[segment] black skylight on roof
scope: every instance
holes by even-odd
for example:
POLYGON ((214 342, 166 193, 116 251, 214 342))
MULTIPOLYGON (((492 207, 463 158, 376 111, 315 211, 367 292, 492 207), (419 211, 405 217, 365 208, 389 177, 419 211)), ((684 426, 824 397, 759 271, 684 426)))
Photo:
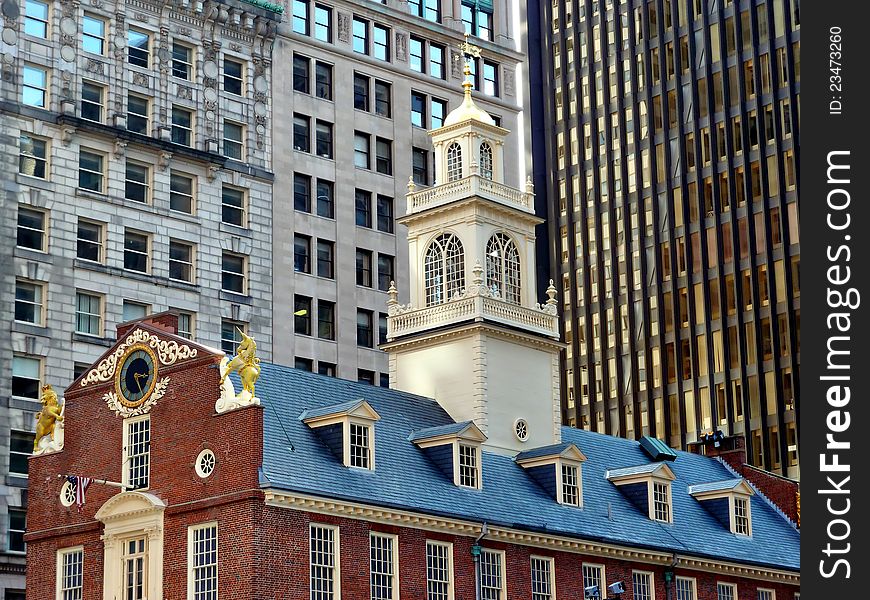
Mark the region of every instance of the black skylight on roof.
POLYGON ((647 436, 643 436, 639 443, 641 447, 650 457, 653 461, 674 461, 677 457, 676 453, 661 440, 647 436))

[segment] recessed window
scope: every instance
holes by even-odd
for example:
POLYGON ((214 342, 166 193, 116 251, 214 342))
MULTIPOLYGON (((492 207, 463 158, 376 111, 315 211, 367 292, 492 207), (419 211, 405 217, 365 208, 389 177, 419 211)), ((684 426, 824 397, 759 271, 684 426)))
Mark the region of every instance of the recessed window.
POLYGON ((128 63, 139 67, 148 68, 150 57, 150 38, 147 33, 133 29, 129 29, 127 38, 128 50, 128 63))
POLYGON ((652 487, 653 494, 652 501, 652 515, 655 520, 663 522, 671 522, 670 497, 670 484, 656 481, 654 481, 652 487))
POLYGON ((16 279, 15 284, 14 320, 41 326, 44 324, 44 306, 45 286, 40 283, 20 279, 16 279))
POLYGON ((172 76, 184 80, 190 81, 193 77, 193 49, 174 40, 172 46, 172 76))
POLYGON ((357 345, 361 347, 372 348, 374 344, 373 341, 373 315, 372 311, 361 309, 357 309, 357 345))
POLYGON ((368 287, 372 287, 372 251, 368 250, 356 249, 356 284, 361 286, 368 287))
POLYGON ((334 363, 330 363, 322 361, 318 361, 318 374, 333 377, 337 377, 337 367, 334 363))
POLYGON ((376 140, 376 172, 388 175, 392 175, 393 168, 392 149, 392 141, 378 137, 376 140))
POLYGON ((352 26, 352 33, 353 37, 352 44, 353 51, 358 53, 365 54, 369 54, 368 21, 362 19, 354 16, 352 26))
POLYGON ((375 381, 375 372, 370 370, 364 369, 358 369, 358 382, 365 383, 369 385, 374 385, 375 381))
POLYGON ((382 117, 391 118, 391 85, 385 81, 375 80, 374 86, 375 96, 375 114, 382 117))
POLYGON ((308 11, 309 5, 308 0, 293 0, 292 27, 294 32, 304 35, 308 35, 308 22, 309 18, 308 11))
POLYGON ((732 584, 724 583, 717 583, 717 600, 737 600, 737 594, 736 585, 732 584))
POLYGON ((12 363, 12 396, 36 401, 40 400, 41 374, 42 367, 40 359, 14 355, 12 363))
POLYGON ((487 142, 481 142, 479 149, 479 170, 481 177, 491 180, 493 179, 493 153, 492 146, 487 142))
POLYGON ((464 269, 464 250, 462 244, 454 234, 442 234, 432 242, 426 252, 424 262, 424 276, 426 307, 445 302, 465 288, 464 269))
POLYGON ((515 243, 505 234, 500 232, 493 235, 487 243, 486 252, 486 283, 488 288, 496 293, 503 299, 514 304, 520 304, 521 298, 520 275, 521 275, 519 253, 515 243))
POLYGON ((247 325, 241 322, 228 320, 225 319, 221 321, 221 350, 228 354, 234 354, 238 345, 242 340, 241 333, 247 333, 247 325))
POLYGON ((315 150, 317 155, 323 158, 333 159, 333 124, 323 121, 317 120, 315 124, 315 150))
POLYGON ((128 131, 144 135, 149 135, 150 130, 149 123, 149 100, 144 97, 132 94, 128 94, 127 105, 127 113, 126 126, 128 131))
POLYGON ((396 553, 397 537, 393 535, 378 534, 373 532, 370 535, 370 578, 371 598, 389 600, 398 596, 397 584, 398 558, 396 553))
POLYGON ((484 93, 490 96, 499 97, 498 66, 497 64, 484 60, 483 63, 483 82, 482 89, 484 93))
POLYGON ((26 545, 24 541, 24 537, 26 530, 26 509, 8 508, 8 548, 9 552, 22 553, 26 553, 26 545))
POLYGON ((426 541, 426 576, 428 595, 426 600, 450 600, 453 596, 453 549, 452 544, 446 542, 426 541))
POLYGON ((223 146, 223 153, 226 157, 237 160, 244 160, 244 127, 240 124, 228 121, 224 121, 223 146))
POLYGON ((319 98, 328 100, 332 100, 332 81, 333 67, 329 64, 318 61, 315 64, 315 95, 319 98))
POLYGON ((479 447, 458 443, 458 465, 459 469, 458 478, 458 485, 463 487, 480 488, 480 454, 479 447))
POLYGON ((310 93, 310 79, 309 75, 310 63, 310 59, 294 53, 293 60, 293 81, 294 91, 300 92, 306 94, 310 93))
POLYGON ((332 9, 326 6, 316 4, 314 14, 314 35, 315 39, 328 43, 332 41, 332 9))
POLYGON ((632 579, 634 600, 654 600, 653 572, 632 571, 632 579))
MULTIPOLYGON (((218 527, 216 523, 188 527, 188 598, 195 600, 216 600, 218 596, 218 527)), ((196 469, 199 471, 199 462, 196 469)), ((214 458, 213 452, 210 457, 214 458)))
POLYGON ((334 205, 334 183, 326 180, 317 179, 316 192, 317 196, 316 201, 318 216, 333 219, 335 207, 334 205))
POLYGON ((16 431, 12 430, 10 434, 9 461, 9 473, 21 476, 27 476, 29 472, 29 463, 28 458, 31 454, 33 449, 35 434, 30 432, 16 431))
POLYGON ((169 251, 169 275, 170 279, 192 283, 194 280, 194 248, 192 244, 187 243, 176 240, 170 240, 169 251))
POLYGON ((149 269, 149 238, 147 234, 126 230, 124 238, 124 268, 128 270, 147 273, 149 269))
POLYGON ((506 598, 504 564, 504 553, 498 551, 486 550, 482 550, 479 558, 480 562, 480 572, 481 598, 501 599, 506 598))
POLYGON ((373 48, 372 55, 377 59, 388 62, 390 61, 390 29, 384 26, 378 24, 374 24, 373 29, 373 48))
POLYGON ((86 120, 97 122, 103 122, 104 89, 102 86, 89 82, 83 82, 81 96, 81 117, 86 120))
POLYGON ((174 143, 186 146, 192 146, 192 136, 193 118, 192 111, 176 106, 172 106, 171 141, 174 143))
POLYGON ((177 335, 186 339, 194 339, 195 323, 195 313, 179 311, 178 314, 178 324, 177 335))
POLYGON ((198 456, 195 463, 195 469, 198 476, 202 478, 207 478, 213 473, 216 466, 216 454, 210 449, 204 449, 198 456))
POLYGON ((444 67, 445 59, 445 47, 434 43, 429 43, 428 47, 429 51, 428 64, 428 72, 430 76, 440 79, 445 79, 445 71, 444 67))
POLYGON ((222 257, 222 281, 221 290, 239 294, 246 294, 246 257, 228 252, 223 252, 222 257))
POLYGON ((412 70, 420 73, 424 72, 423 67, 424 63, 425 47, 426 42, 422 39, 411 36, 409 46, 409 63, 412 70))
POLYGON ((49 8, 48 4, 37 0, 26 0, 25 5, 25 13, 24 34, 45 39, 48 35, 49 13, 49 8))
POLYGON ((431 127, 434 129, 442 127, 447 114, 447 101, 435 98, 431 98, 431 127))
POLYGON ((147 203, 150 196, 149 191, 150 187, 149 183, 150 179, 150 174, 148 166, 128 160, 126 164, 125 187, 125 198, 132 201, 143 203, 147 203))
POLYGON ((104 189, 104 169, 105 157, 101 154, 81 149, 79 159, 79 188, 99 193, 103 193, 104 189))
POLYGON ((370 80, 367 76, 356 73, 354 75, 354 108, 358 110, 369 111, 370 102, 369 99, 369 92, 370 80))
POLYGON ((462 178, 462 151, 460 145, 454 141, 447 149, 447 181, 451 182, 462 178))
POLYGON ((359 168, 370 169, 370 136, 367 134, 359 132, 355 132, 354 139, 354 165, 359 168))
POLYGON ((554 600, 555 596, 554 591, 554 575, 553 558, 531 556, 530 560, 531 574, 531 584, 532 600, 554 600))
POLYGON ((294 237, 294 271, 304 273, 311 273, 311 238, 297 233, 294 237))
POLYGON ((335 340, 335 303, 330 301, 318 300, 318 337, 322 339, 331 340, 335 340))
POLYGON ((422 128, 426 127, 426 95, 412 91, 411 94, 411 124, 416 127, 422 128))
POLYGON ((222 191, 222 222, 240 227, 246 227, 246 196, 244 191, 239 189, 223 186, 222 191))
POLYGON ((22 133, 19 138, 19 173, 25 175, 42 179, 47 179, 48 145, 48 141, 33 137, 22 133))
POLYGON ((32 65, 25 64, 23 70, 22 104, 39 108, 48 108, 47 101, 48 70, 32 65))
POLYGON ((391 283, 395 279, 394 270, 394 257, 386 254, 378 253, 378 289, 382 291, 388 291, 391 283))
POLYGON ((122 322, 137 321, 145 318, 150 312, 150 305, 138 302, 127 300, 123 300, 122 307, 122 322))
POLYGON ((759 588, 757 591, 757 600, 776 600, 776 595, 775 590, 763 589, 759 588))
POLYGON ((429 151, 416 147, 412 149, 412 174, 413 182, 418 185, 428 186, 430 182, 429 177, 429 151))
POLYGON ((377 227, 380 232, 393 233, 394 229, 394 217, 393 198, 379 194, 377 197, 377 227))
POLYGON ((751 531, 750 526, 750 518, 749 499, 741 497, 734 497, 734 529, 736 534, 741 535, 750 535, 751 531))
MULTIPOLYGON (((387 313, 378 313, 378 344, 386 344, 388 336, 387 313)), ((389 387, 389 373, 381 373, 381 387, 389 387), (386 375, 386 384, 384 383, 385 379, 384 378, 386 375)))
POLYGON ((17 246, 39 251, 44 252, 46 247, 46 233, 47 217, 46 213, 19 205, 17 221, 17 246))
POLYGON ((370 443, 371 437, 371 426, 354 423, 350 423, 349 436, 350 434, 350 442, 349 446, 350 454, 350 466, 360 468, 371 469, 371 447, 370 443))
POLYGON ((100 263, 104 262, 104 228, 103 224, 97 223, 79 218, 77 230, 77 258, 84 260, 100 263))
MULTIPOLYGON (((696 600, 696 595, 695 578, 677 577, 675 582, 676 600, 696 600)), ((774 600, 772 599, 764 599, 767 600, 774 600)))
POLYGON ((580 505, 580 470, 578 466, 563 463, 561 467, 561 481, 562 485, 561 494, 562 503, 575 506, 580 505))
POLYGON ((128 490, 145 489, 149 488, 150 466, 150 442, 151 432, 149 415, 142 417, 137 417, 125 420, 124 425, 124 449, 123 464, 127 465, 124 474, 124 482, 128 490))
POLYGON ((294 357, 294 369, 300 370, 308 372, 312 372, 313 368, 313 359, 301 357, 294 357))
POLYGON ((310 560, 309 565, 311 600, 333 600, 340 597, 340 583, 337 576, 339 567, 338 540, 338 528, 331 526, 311 524, 309 541, 310 547, 310 560))
POLYGON ((294 332, 299 335, 311 336, 312 309, 312 299, 306 296, 294 295, 294 332))
POLYGON ((492 5, 487 6, 474 0, 462 0, 461 11, 461 17, 465 29, 465 33, 486 40, 491 40, 493 33, 493 22, 492 5))
POLYGON ((294 173, 294 209, 303 212, 311 212, 311 178, 305 174, 294 173))
POLYGON ((174 171, 170 175, 170 210, 192 215, 194 211, 194 178, 174 171))
POLYGON ((101 55, 105 54, 105 37, 106 22, 102 19, 91 15, 85 14, 83 18, 83 28, 82 47, 85 52, 101 55))
POLYGON ((293 121, 293 142, 295 150, 303 152, 310 152, 310 121, 309 117, 302 115, 294 114, 293 121))
POLYGON ((317 276, 332 279, 334 278, 334 242, 323 240, 318 240, 316 245, 317 249, 317 276))
POLYGON ((239 96, 243 95, 244 69, 244 64, 237 61, 226 58, 224 60, 224 91, 231 94, 239 96))
POLYGON ((81 548, 59 550, 58 568, 57 579, 59 583, 60 597, 64 600, 71 600, 78 599, 83 597, 83 549, 81 548))
POLYGON ((582 568, 583 584, 584 588, 596 586, 600 592, 603 591, 603 585, 605 582, 604 571, 604 567, 599 565, 583 564, 582 568))
POLYGON ((372 228, 371 192, 360 190, 355 190, 355 222, 357 226, 372 228))

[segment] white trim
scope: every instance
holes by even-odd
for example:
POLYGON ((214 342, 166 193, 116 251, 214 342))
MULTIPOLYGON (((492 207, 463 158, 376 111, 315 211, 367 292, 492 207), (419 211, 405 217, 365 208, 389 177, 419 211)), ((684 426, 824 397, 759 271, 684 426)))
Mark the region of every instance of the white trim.
POLYGON ((195 531, 214 528, 216 545, 215 550, 215 573, 217 589, 215 591, 215 598, 219 598, 219 583, 220 579, 219 566, 219 530, 217 521, 211 521, 209 522, 189 525, 187 529, 187 600, 195 600, 194 561, 195 546, 194 539, 194 535, 195 531))
POLYGON ((309 523, 308 550, 309 576, 308 580, 309 590, 309 597, 313 600, 315 600, 311 588, 312 576, 311 569, 312 565, 311 558, 311 533, 314 528, 328 530, 332 531, 333 557, 332 583, 333 585, 333 600, 341 600, 341 594, 340 550, 340 529, 338 526, 315 522, 309 523))
MULTIPOLYGON (((447 589, 448 600, 454 600, 454 570, 453 547, 453 543, 436 540, 426 539, 426 562, 427 576, 426 574, 427 590, 429 581, 428 574, 428 549, 430 545, 441 547, 447 549, 447 555, 448 591, 447 589)), ((431 600, 428 596, 428 590, 427 593, 427 600, 431 600)))
POLYGON ((507 585, 506 560, 505 551, 485 547, 481 549, 480 561, 481 575, 481 589, 483 589, 483 565, 482 563, 483 555, 487 553, 497 556, 499 572, 500 596, 503 600, 507 600, 507 585))
POLYGON ((81 564, 82 594, 81 598, 85 597, 83 593, 84 585, 84 548, 82 544, 78 546, 59 548, 56 553, 56 596, 57 600, 63 600, 64 558, 68 555, 81 552, 82 558, 81 564))
POLYGON ((583 596, 585 599, 585 589, 586 585, 584 573, 584 569, 588 567, 591 569, 598 569, 600 574, 599 593, 599 598, 603 599, 606 598, 606 594, 607 582, 605 565, 597 563, 588 563, 584 561, 581 564, 581 587, 584 591, 583 596))
POLYGON ((757 588, 756 594, 757 600, 762 600, 760 596, 762 592, 769 593, 769 600, 776 600, 776 592, 774 589, 764 588, 757 588))
POLYGON ((196 459, 194 467, 198 476, 203 479, 207 478, 215 471, 217 464, 217 459, 215 454, 211 449, 207 448, 200 452, 196 459), (211 455, 213 462, 211 470, 207 472, 202 469, 202 461, 207 455, 211 455))
POLYGON ((145 491, 149 489, 150 485, 150 477, 151 455, 150 443, 151 437, 150 418, 150 414, 147 413, 142 415, 131 417, 124 419, 122 429, 122 482, 125 486, 124 489, 128 489, 130 478, 130 465, 128 464, 131 457, 128 446, 129 430, 132 424, 147 420, 149 421, 148 446, 148 468, 147 475, 148 485, 142 488, 136 488, 140 491, 145 491))
POLYGON ((555 569, 555 562, 553 557, 532 554, 530 557, 530 581, 532 596, 534 599, 534 579, 532 573, 534 573, 534 569, 532 567, 532 561, 537 560, 547 562, 549 565, 548 573, 549 577, 549 590, 550 588, 549 600, 556 600, 555 569))
POLYGON ((687 581, 691 582, 692 597, 691 600, 698 600, 697 580, 693 577, 678 576, 675 578, 674 589, 674 600, 684 600, 678 597, 677 582, 682 581, 687 581))
POLYGON ((399 565, 400 567, 399 539, 397 535, 385 533, 377 531, 370 531, 369 540, 369 549, 370 555, 369 566, 369 588, 371 593, 371 562, 372 539, 376 537, 390 540, 391 548, 390 557, 391 555, 391 582, 392 600, 399 600, 400 594, 399 565))
POLYGON ((458 440, 453 443, 453 480, 454 485, 468 489, 482 489, 482 455, 480 443, 471 443, 462 440, 458 440), (465 446, 474 450, 475 460, 475 486, 469 486, 461 484, 460 469, 460 445, 465 446))
POLYGON ((649 584, 650 600, 655 600, 655 573, 651 571, 638 570, 634 569, 636 570, 632 570, 632 598, 636 599, 634 576, 635 574, 639 574, 649 576, 649 584))
POLYGON ((719 586, 726 586, 731 588, 732 592, 732 600, 738 600, 738 587, 736 583, 730 582, 716 581, 717 591, 717 600, 720 600, 719 595, 719 586))

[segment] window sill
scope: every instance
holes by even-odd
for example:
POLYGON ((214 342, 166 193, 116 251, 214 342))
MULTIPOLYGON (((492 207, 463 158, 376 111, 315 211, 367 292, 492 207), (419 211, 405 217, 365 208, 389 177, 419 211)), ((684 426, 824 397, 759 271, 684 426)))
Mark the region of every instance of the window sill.
POLYGON ((6 404, 9 408, 14 408, 27 411, 36 412, 40 411, 42 407, 40 400, 36 399, 20 398, 21 397, 8 396, 6 404))
POLYGON ((74 332, 71 336, 72 341, 85 343, 109 347, 113 345, 116 340, 113 338, 109 338, 74 332))
POLYGON ((5 482, 7 486, 25 489, 29 488, 28 487, 28 478, 26 475, 10 474, 5 477, 5 482))
POLYGON ((52 258, 50 254, 44 251, 24 247, 16 246, 13 253, 13 257, 43 262, 51 262, 52 258))
MULTIPOLYGON (((111 199, 108 194, 86 189, 84 188, 76 187, 75 195, 102 201, 107 201, 111 199)), ((142 202, 137 204, 143 204, 142 202)))
MULTIPOLYGON (((27 175, 19 172, 16 176, 16 181, 20 184, 47 190, 54 190, 54 184, 47 177, 43 178, 27 175)), ((47 172, 50 168, 50 164, 47 168, 47 172)))
POLYGON ((234 292, 224 290, 220 290, 220 299, 222 300, 249 305, 253 304, 253 298, 249 295, 241 294, 234 292))
POLYGON ((251 238, 253 237, 252 231, 248 228, 227 223, 221 222, 219 226, 220 233, 226 233, 232 235, 236 235, 251 238))
POLYGON ((45 336, 49 335, 48 328, 44 325, 37 324, 18 321, 13 321, 12 324, 11 331, 15 333, 23 333, 28 335, 45 336))

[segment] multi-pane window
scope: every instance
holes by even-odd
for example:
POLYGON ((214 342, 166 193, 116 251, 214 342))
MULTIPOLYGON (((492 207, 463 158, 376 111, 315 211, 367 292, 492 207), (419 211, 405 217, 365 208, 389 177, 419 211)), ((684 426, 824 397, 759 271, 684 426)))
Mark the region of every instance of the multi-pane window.
POLYGON ((194 178, 174 171, 170 173, 170 210, 190 214, 194 212, 194 178))
POLYGON ((104 167, 105 157, 101 154, 90 151, 84 149, 80 149, 79 162, 79 187, 83 189, 101 193, 104 191, 104 167))
POLYGON ((670 522, 670 484, 654 481, 652 485, 653 489, 653 518, 658 521, 666 522, 670 522))
POLYGON ((378 289, 382 291, 388 291, 391 283, 394 279, 394 257, 389 255, 378 253, 378 289))
POLYGON ((357 189, 355 192, 355 222, 357 226, 372 228, 372 223, 371 198, 371 193, 367 191, 357 189))
POLYGON ((193 52, 192 48, 173 40, 172 47, 172 75, 177 78, 184 80, 192 80, 193 66, 193 52))
MULTIPOLYGON (((25 5, 25 11, 24 34, 45 39, 48 35, 49 11, 49 7, 47 3, 36 0, 26 0, 25 5)), ((84 19, 88 19, 87 14, 84 19)))
POLYGON ((440 22, 441 18, 440 5, 440 0, 408 0, 409 9, 412 14, 434 22, 440 22))
POLYGON ((246 261, 244 256, 224 251, 222 255, 222 280, 221 289, 225 291, 241 294, 246 294, 246 261))
POLYGON ((330 301, 318 300, 318 330, 317 334, 319 338, 330 340, 335 340, 335 303, 330 301))
POLYGON ((480 488, 479 474, 480 468, 480 455, 479 448, 475 446, 460 443, 458 446, 458 485, 465 487, 480 488))
POLYGON ((354 52, 365 54, 369 54, 368 21, 362 19, 357 17, 353 17, 352 32, 353 36, 352 47, 354 52))
POLYGON ((654 600, 653 574, 649 572, 633 571, 632 578, 633 600, 654 600))
POLYGON ((222 222, 241 227, 246 227, 245 195, 244 191, 240 189, 224 186, 222 189, 222 222))
POLYGON ((178 335, 186 339, 193 339, 195 327, 195 314, 188 312, 178 312, 178 335))
POLYGON ((294 237, 294 271, 304 273, 311 273, 311 238, 297 233, 294 237))
POLYGON ((332 42, 332 9, 326 6, 316 4, 314 14, 314 37, 318 40, 325 42, 332 42))
POLYGON ((147 33, 133 29, 129 29, 127 38, 128 50, 128 62, 129 64, 145 68, 149 68, 150 50, 150 39, 147 33))
POLYGON ((554 592, 553 577, 553 559, 533 556, 530 560, 531 576, 531 586, 532 600, 554 600, 555 596, 554 592))
POLYGON ((319 98, 328 100, 332 100, 332 75, 333 71, 332 65, 318 61, 315 61, 315 95, 319 98))
POLYGON ((449 543, 426 541, 426 570, 427 592, 426 600, 451 600, 453 595, 452 551, 452 547, 449 543))
POLYGON ((375 23, 373 29, 373 44, 372 55, 378 59, 389 62, 390 60, 390 29, 375 23))
POLYGON ((311 359, 300 357, 294 357, 294 369, 310 372, 312 372, 313 368, 313 360, 311 359))
POLYGON ((370 136, 367 134, 359 132, 355 132, 354 137, 354 165, 359 168, 370 169, 370 136))
POLYGON ((603 567, 599 565, 591 565, 583 564, 582 568, 583 584, 584 589, 595 586, 603 596, 603 587, 604 580, 603 571, 603 567))
POLYGON ((447 114, 447 101, 435 98, 432 98, 430 103, 431 123, 431 127, 434 129, 442 127, 447 114))
POLYGON ((18 552, 22 553, 26 552, 26 545, 24 541, 24 537, 26 529, 26 510, 22 509, 8 508, 8 550, 11 552, 18 552))
POLYGON ((465 285, 464 264, 464 252, 462 244, 454 234, 442 234, 431 243, 425 254, 424 267, 424 276, 426 307, 445 302, 464 289, 465 285))
POLYGON ((412 178, 414 183, 418 185, 429 186, 429 155, 428 150, 414 147, 412 150, 412 178))
POLYGON ((40 325, 44 324, 44 286, 41 284, 16 278, 15 285, 15 293, 14 318, 16 321, 40 325))
POLYGON ((388 175, 392 175, 393 164, 392 157, 392 141, 383 138, 377 137, 375 147, 376 153, 376 172, 388 175))
POLYGON ((226 157, 237 160, 244 160, 244 129, 243 125, 229 121, 225 121, 223 131, 223 153, 226 157))
POLYGON ((129 300, 123 300, 122 307, 122 322, 136 321, 144 318, 150 313, 150 305, 129 300))
POLYGON ((409 62, 411 70, 421 73, 427 73, 431 76, 440 79, 445 79, 445 73, 444 64, 445 50, 444 46, 423 40, 423 39, 411 36, 409 43, 409 62))
POLYGON ((419 92, 411 91, 411 124, 416 127, 422 128, 426 127, 426 104, 427 96, 419 92))
POLYGON ((735 533, 742 535, 750 535, 749 498, 734 497, 734 519, 735 533))
POLYGON ((498 65, 494 63, 485 60, 483 61, 482 78, 482 90, 485 94, 496 97, 499 96, 498 69, 498 65))
MULTIPOLYGON (((378 344, 386 344, 388 336, 387 317, 387 313, 378 313, 378 344)), ((382 380, 381 387, 389 387, 389 374, 383 374, 382 375, 382 380), (386 375, 387 384, 383 383, 384 379, 384 375, 386 375)))
POLYGON ((228 354, 234 354, 239 343, 242 341, 241 332, 246 332, 246 325, 240 322, 232 321, 226 319, 221 321, 221 350, 228 354))
POLYGON ((411 70, 421 73, 425 72, 424 71, 425 48, 426 44, 425 40, 410 35, 409 50, 409 62, 411 70))
POLYGON ((462 178, 462 153, 460 145, 454 142, 448 146, 447 153, 447 181, 451 182, 462 178))
POLYGON ((717 583, 717 600, 737 600, 736 588, 736 584, 722 583, 717 583))
POLYGON ((695 579, 682 577, 677 577, 675 582, 676 600, 695 600, 696 596, 695 589, 695 579))
POLYGON ((294 331, 296 334, 309 336, 311 335, 312 305, 312 298, 299 295, 294 295, 294 331))
POLYGON ((94 262, 101 263, 104 261, 104 228, 102 224, 89 221, 83 219, 79 219, 77 229, 77 258, 94 262))
POLYGON ((363 425, 355 423, 350 423, 349 434, 350 441, 349 448, 350 466, 355 467, 369 469, 371 468, 371 427, 367 425, 363 425))
POLYGON ((80 115, 82 119, 97 122, 103 122, 104 91, 104 87, 87 81, 82 83, 80 115))
POLYGON ((391 85, 385 81, 375 80, 374 86, 375 104, 375 113, 376 115, 388 118, 391 116, 391 85))
POLYGON ((13 430, 10 434, 9 461, 9 472, 21 476, 27 476, 29 472, 29 465, 28 458, 31 454, 33 448, 35 435, 33 433, 13 430))
POLYGON ((149 190, 150 173, 147 165, 127 160, 125 168, 125 198, 132 201, 143 203, 147 203, 150 197, 149 190))
POLYGON ((188 576, 188 597, 192 600, 218 600, 218 535, 217 524, 190 526, 188 537, 188 562, 190 570, 188 576))
POLYGON ((132 94, 128 94, 126 127, 128 131, 145 135, 149 135, 149 100, 144 97, 132 94))
POLYGON ((47 217, 46 213, 19 205, 17 221, 17 246, 44 252, 46 248, 46 235, 47 217))
POLYGON ((192 138, 193 116, 192 111, 177 106, 173 106, 171 116, 171 142, 187 146, 192 146, 192 138))
POLYGON ((333 158, 333 124, 325 121, 317 120, 315 124, 315 151, 318 156, 329 159, 333 158))
POLYGON ((238 61, 225 58, 223 67, 224 77, 224 91, 231 94, 239 96, 243 95, 244 69, 244 64, 238 61))
POLYGON ((440 79, 445 79, 446 74, 445 67, 445 47, 434 43, 428 43, 428 74, 433 77, 440 79))
POLYGON ((767 589, 763 589, 759 588, 757 591, 757 600, 776 600, 776 595, 774 590, 767 589))
POLYGON ((397 597, 396 575, 397 567, 396 537, 391 535, 382 535, 371 532, 370 537, 370 587, 372 600, 392 600, 397 597))
POLYGON ((393 198, 379 194, 377 197, 377 227, 379 231, 390 233, 394 232, 394 219, 393 198))
POLYGON ((373 315, 372 311, 361 309, 357 309, 357 345, 363 347, 372 348, 374 344, 373 339, 373 315))
POLYGON ((501 552, 488 550, 482 550, 480 556, 480 594, 481 600, 501 600, 506 597, 504 590, 504 569, 503 560, 504 556, 501 552))
POLYGON ((493 179, 493 153, 492 146, 487 142, 481 142, 479 149, 479 170, 481 177, 491 180, 493 179))
POLYGON ((360 110, 369 111, 370 107, 369 84, 370 79, 366 76, 358 73, 354 73, 353 87, 354 91, 354 108, 360 110))
POLYGON ((561 468, 562 498, 562 503, 576 506, 580 504, 579 466, 574 465, 562 464, 561 468))
POLYGON ((309 4, 308 0, 293 0, 292 19, 292 27, 294 32, 304 35, 308 35, 309 31, 309 4))
POLYGON ((463 22, 466 33, 480 38, 486 40, 491 40, 493 35, 493 26, 492 3, 487 4, 478 2, 475 0, 462 0, 461 13, 461 18, 463 22))
POLYGON ((125 462, 127 466, 125 474, 125 483, 128 489, 141 489, 149 487, 150 461, 150 416, 132 418, 125 421, 125 462))
POLYGON ((337 371, 337 367, 334 363, 330 363, 323 361, 318 361, 318 374, 332 377, 336 377, 337 371))
POLYGON ((294 184, 294 209, 298 211, 307 212, 311 212, 311 177, 306 175, 295 173, 293 178, 294 184))
POLYGON ((310 600, 334 600, 340 597, 340 583, 337 577, 338 557, 338 529, 334 527, 311 524, 310 529, 310 600))
POLYGON ((22 104, 40 108, 48 108, 47 101, 47 95, 48 75, 47 70, 33 65, 25 64, 23 70, 22 104))
POLYGON ((33 137, 22 133, 19 137, 19 173, 29 176, 45 179, 47 178, 48 144, 46 140, 33 137))
POLYGON ((316 245, 317 257, 317 276, 332 279, 334 278, 334 242, 319 239, 316 245))
POLYGON ((12 363, 12 396, 22 398, 38 401, 40 397, 41 369, 41 363, 40 359, 14 355, 12 363))
POLYGON ((512 240, 505 233, 496 233, 488 241, 486 251, 486 282, 491 291, 495 292, 503 299, 514 304, 520 304, 521 299, 520 276, 520 262, 518 249, 512 240))
POLYGON ((76 549, 66 549, 58 551, 60 556, 58 562, 59 572, 57 576, 59 584, 60 596, 60 600, 82 600, 83 596, 83 551, 80 547, 76 549))
POLYGON ((294 114, 293 121, 293 143, 295 151, 310 152, 310 118, 304 115, 294 114))
POLYGON ((146 273, 149 269, 149 240, 148 235, 128 230, 126 229, 124 239, 124 269, 146 273))
POLYGON ((122 541, 122 563, 123 599, 128 600, 145 600, 146 579, 148 554, 147 549, 147 540, 144 536, 122 541))
POLYGON ((356 284, 367 287, 372 287, 372 251, 368 250, 356 249, 356 284))
POLYGON ((293 87, 295 91, 307 94, 310 93, 310 77, 309 73, 310 67, 310 58, 296 54, 294 54, 292 63, 293 71, 293 87))
POLYGON ((334 197, 334 183, 326 180, 318 179, 316 185, 316 203, 318 216, 333 219, 335 208, 334 197))
POLYGON ((192 244, 176 240, 170 240, 169 249, 169 278, 177 280, 192 283, 194 280, 194 248, 192 244))

